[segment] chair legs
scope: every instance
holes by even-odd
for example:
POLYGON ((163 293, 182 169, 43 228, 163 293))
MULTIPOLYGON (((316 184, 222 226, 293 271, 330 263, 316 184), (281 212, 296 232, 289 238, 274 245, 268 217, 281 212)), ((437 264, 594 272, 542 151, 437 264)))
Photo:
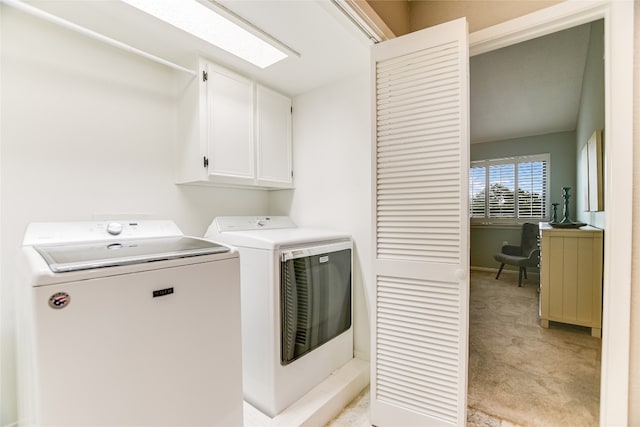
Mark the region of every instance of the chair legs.
MULTIPOLYGON (((525 267, 519 267, 519 273, 518 286, 522 288, 522 283, 523 275, 525 279, 528 279, 526 269, 525 267)), ((499 279, 499 277, 503 269, 505 264, 501 263, 500 267, 496 276, 496 279, 499 279)))
POLYGON ((520 267, 519 270, 519 277, 518 286, 521 287, 522 285, 522 283, 523 273, 525 278, 526 278, 526 268, 522 267, 520 267))

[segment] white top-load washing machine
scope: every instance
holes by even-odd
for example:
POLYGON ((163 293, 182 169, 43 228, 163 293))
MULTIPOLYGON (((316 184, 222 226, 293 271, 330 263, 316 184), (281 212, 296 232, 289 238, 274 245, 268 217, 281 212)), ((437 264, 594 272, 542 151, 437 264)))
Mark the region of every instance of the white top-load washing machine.
POLYGON ((243 422, 240 321, 239 259, 236 251, 203 239, 184 237, 173 221, 137 221, 48 223, 29 224, 24 238, 22 278, 18 281, 19 405, 20 425, 65 426, 214 426, 241 426, 243 422))
POLYGON ((287 217, 274 216, 270 217, 216 217, 205 234, 206 238, 233 246, 240 252, 241 272, 242 335, 244 396, 246 401, 270 417, 274 417, 353 358, 352 307, 352 243, 349 234, 321 229, 299 228, 287 217))

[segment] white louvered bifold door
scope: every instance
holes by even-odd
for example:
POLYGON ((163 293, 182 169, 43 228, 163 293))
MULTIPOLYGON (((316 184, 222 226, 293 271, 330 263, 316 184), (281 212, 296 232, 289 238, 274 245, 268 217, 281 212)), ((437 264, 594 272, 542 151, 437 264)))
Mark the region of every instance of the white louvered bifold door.
POLYGON ((447 425, 465 425, 467 373, 468 295, 468 171, 469 167, 468 80, 468 48, 466 19, 461 19, 378 44, 371 49, 375 90, 374 219, 374 247, 375 301, 373 313, 371 423, 377 427, 447 425))

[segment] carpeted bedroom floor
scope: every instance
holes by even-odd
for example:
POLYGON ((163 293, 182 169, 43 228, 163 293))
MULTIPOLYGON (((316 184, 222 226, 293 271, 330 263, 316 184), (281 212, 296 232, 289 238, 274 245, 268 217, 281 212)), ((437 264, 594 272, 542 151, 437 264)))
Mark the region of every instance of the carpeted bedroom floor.
POLYGON ((497 281, 493 272, 475 272, 471 273, 469 335, 469 374, 468 407, 521 426, 597 426, 599 422, 599 403, 601 339, 592 337, 588 328, 552 323, 548 330, 539 326, 538 313, 538 281, 533 279, 525 280, 522 287, 517 287, 517 273, 504 274, 497 281))

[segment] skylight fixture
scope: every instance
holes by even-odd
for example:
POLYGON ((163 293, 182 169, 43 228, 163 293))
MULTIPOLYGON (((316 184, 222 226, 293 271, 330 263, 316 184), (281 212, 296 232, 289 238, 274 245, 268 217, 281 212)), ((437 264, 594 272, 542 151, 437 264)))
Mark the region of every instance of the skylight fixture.
MULTIPOLYGON (((285 49, 280 49, 255 34, 263 32, 255 28, 250 31, 195 0, 121 0, 126 3, 171 25, 189 33, 213 45, 239 57, 261 68, 265 68, 289 56, 285 49)), ((242 19, 236 19, 239 23, 242 19)))

